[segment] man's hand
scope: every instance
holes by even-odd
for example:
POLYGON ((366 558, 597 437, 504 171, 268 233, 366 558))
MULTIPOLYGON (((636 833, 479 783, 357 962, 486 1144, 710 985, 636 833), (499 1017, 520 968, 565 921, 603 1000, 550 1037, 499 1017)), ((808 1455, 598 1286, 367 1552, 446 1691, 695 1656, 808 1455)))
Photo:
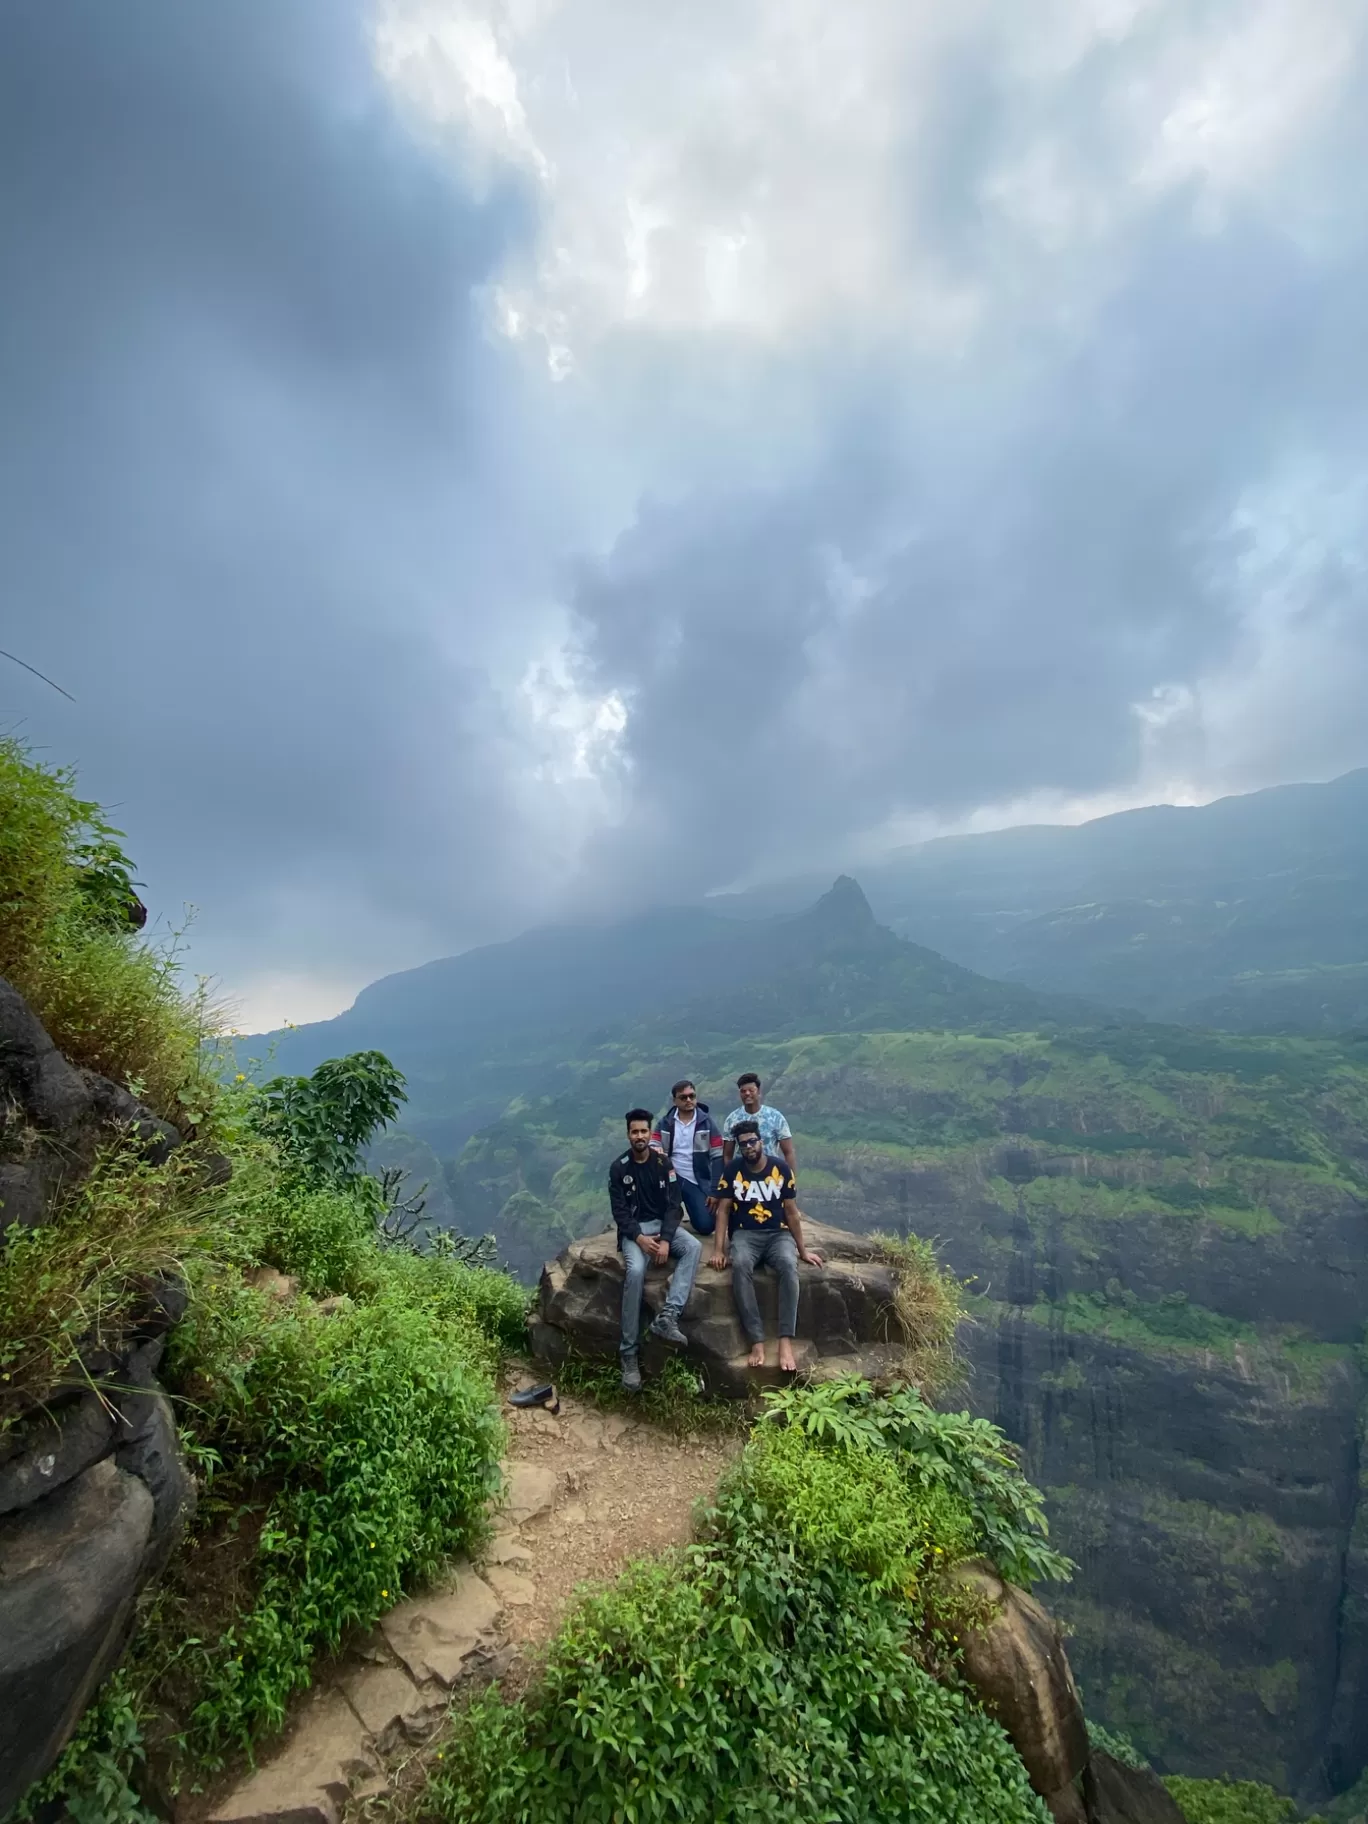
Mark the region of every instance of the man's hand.
POLYGON ((645 1237, 644 1241, 653 1260, 659 1265, 667 1261, 669 1257, 669 1244, 661 1237, 645 1237))
POLYGON ((708 1211, 715 1214, 718 1206, 719 1199, 713 1195, 708 1195, 705 1200, 705 1206, 708 1211))
POLYGON ((801 1249, 798 1256, 800 1262, 819 1268, 824 1265, 824 1257, 817 1252, 801 1249))
POLYGON ((710 1268, 718 1270, 724 1269, 727 1265, 728 1257, 725 1247, 715 1245, 710 1255, 707 1263, 710 1268))

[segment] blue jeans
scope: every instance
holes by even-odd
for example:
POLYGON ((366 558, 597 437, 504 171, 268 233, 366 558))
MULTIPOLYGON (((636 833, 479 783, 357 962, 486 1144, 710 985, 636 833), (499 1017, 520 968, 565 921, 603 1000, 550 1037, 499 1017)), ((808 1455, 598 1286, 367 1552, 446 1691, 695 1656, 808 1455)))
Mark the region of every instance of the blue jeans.
POLYGON ((690 1225, 698 1235, 711 1236, 715 1229, 715 1214, 706 1207, 709 1188, 679 1177, 677 1181, 690 1225))
MULTIPOLYGON (((625 1357, 637 1355, 642 1295, 649 1259, 634 1239, 624 1239, 622 1246, 625 1270, 621 1317, 620 1354, 625 1357)), ((670 1240, 670 1255, 677 1263, 668 1285, 664 1309, 678 1319, 687 1305, 702 1254, 701 1242, 681 1227, 670 1240)), ((661 1227, 659 1220, 641 1224, 641 1233, 650 1236, 658 1235, 661 1227)))
POLYGON ((753 1345, 764 1341, 764 1331, 753 1282, 755 1269, 768 1265, 778 1277, 779 1337, 792 1339, 796 1333, 799 1286, 797 1245, 787 1226, 767 1231, 736 1229, 730 1235, 730 1254, 734 1299, 741 1326, 749 1343, 753 1345))

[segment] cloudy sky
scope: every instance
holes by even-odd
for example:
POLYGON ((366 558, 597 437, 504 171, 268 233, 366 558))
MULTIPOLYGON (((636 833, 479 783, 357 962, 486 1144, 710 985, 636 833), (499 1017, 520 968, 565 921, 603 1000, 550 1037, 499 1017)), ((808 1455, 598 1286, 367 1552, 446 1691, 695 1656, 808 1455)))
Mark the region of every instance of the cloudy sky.
POLYGON ((240 0, 215 8, 136 0, 12 0, 0 10, 0 644, 58 680, 76 703, 0 661, 0 720, 116 807, 162 920, 196 905, 192 960, 238 995, 244 1027, 336 1012, 373 976, 550 918, 703 893, 779 867, 846 864, 918 835, 1322 777, 1368 762, 1368 0, 374 0, 240 0))

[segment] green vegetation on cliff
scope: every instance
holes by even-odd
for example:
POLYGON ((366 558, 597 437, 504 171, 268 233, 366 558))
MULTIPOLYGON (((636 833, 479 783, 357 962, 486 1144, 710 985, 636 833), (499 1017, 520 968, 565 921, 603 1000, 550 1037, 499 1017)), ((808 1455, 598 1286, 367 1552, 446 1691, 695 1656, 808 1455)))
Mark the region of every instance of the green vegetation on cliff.
POLYGON ((72 1061, 121 1083, 133 1082, 149 1105, 168 1120, 193 1119, 205 1092, 199 1054, 213 1016, 202 995, 184 995, 171 945, 159 951, 138 941, 132 922, 140 913, 132 867, 98 804, 77 797, 71 772, 38 765, 15 737, 0 735, 0 974, 23 995, 60 1050, 72 1061))
MULTIPOLYGON (((27 1802, 60 1801, 81 1824, 131 1819, 270 1735, 317 1660, 481 1535, 503 1443, 492 1381, 504 1346, 524 1336, 525 1294, 457 1243, 425 1256, 394 1240, 407 1224, 383 1186, 361 1169, 361 1150, 403 1101, 403 1078, 376 1053, 335 1061, 306 1079, 230 1083, 203 1053, 203 997, 183 997, 173 961, 145 947, 129 919, 132 871, 97 808, 76 799, 69 777, 34 766, 14 743, 0 743, 0 964, 71 1058, 131 1090, 180 1127, 183 1142, 166 1157, 149 1156, 135 1124, 113 1130, 90 1170, 67 1184, 35 1227, 0 1223, 0 1436, 48 1397, 55 1383, 119 1355, 156 1287, 184 1286, 189 1303, 159 1369, 200 1487, 197 1513, 143 1610, 127 1656, 83 1721, 62 1760, 27 1802)), ((3 1138, 16 1157, 40 1140, 13 1124, 3 1138)))
POLYGON ((775 1396, 690 1549, 633 1567, 616 1585, 586 1597, 563 1625, 526 1697, 511 1703, 491 1693, 456 1718, 418 1816, 458 1824, 660 1824, 717 1818, 820 1824, 1043 1824, 1049 1815, 1002 1730, 985 1716, 956 1672, 959 1631, 979 1613, 952 1567, 980 1553, 1014 1576, 1064 1568, 1045 1546, 1040 1509, 990 1427, 964 1417, 933 1414, 911 1391, 877 1399, 863 1382, 849 1380, 775 1396))

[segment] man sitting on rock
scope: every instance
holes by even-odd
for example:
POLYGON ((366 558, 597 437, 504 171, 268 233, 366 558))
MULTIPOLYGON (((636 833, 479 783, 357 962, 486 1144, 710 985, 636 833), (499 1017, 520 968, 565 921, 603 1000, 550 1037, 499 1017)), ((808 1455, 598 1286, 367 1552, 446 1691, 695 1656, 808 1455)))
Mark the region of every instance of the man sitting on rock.
POLYGON ((613 1162, 609 1174, 609 1197, 625 1266, 620 1339, 623 1388, 638 1393, 643 1383, 638 1360, 639 1324, 645 1276, 650 1264, 663 1264, 673 1255, 678 1263, 669 1281, 664 1304, 648 1333, 677 1346, 688 1342, 678 1323, 691 1293, 703 1247, 694 1235, 680 1228, 682 1205, 677 1176, 668 1158, 651 1147, 652 1112, 636 1107, 626 1115, 629 1150, 613 1162))
POLYGON ((769 1265, 779 1281, 779 1326, 778 1365, 781 1372, 792 1373, 796 1367, 794 1351, 799 1293, 798 1261, 817 1267, 824 1263, 821 1255, 805 1249, 793 1175, 786 1162, 765 1152, 758 1120, 744 1117, 731 1128, 740 1154, 723 1172, 717 1187, 716 1231, 709 1266, 719 1270, 728 1264, 729 1243, 733 1280, 733 1293, 740 1324, 751 1347, 747 1365, 756 1369, 765 1367, 764 1330, 753 1283, 756 1268, 769 1265))

